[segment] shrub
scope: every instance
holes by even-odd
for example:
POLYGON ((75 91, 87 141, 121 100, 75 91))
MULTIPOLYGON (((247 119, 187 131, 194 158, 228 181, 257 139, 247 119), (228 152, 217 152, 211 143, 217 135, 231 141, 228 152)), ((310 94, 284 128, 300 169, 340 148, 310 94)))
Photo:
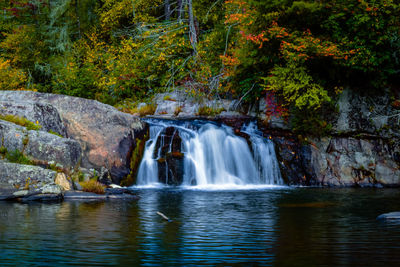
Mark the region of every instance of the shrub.
POLYGON ((5 153, 5 157, 9 162, 21 164, 30 165, 34 165, 34 162, 26 156, 20 151, 18 150, 13 150, 15 151, 5 153))
POLYGON ((203 116, 214 116, 221 113, 222 111, 226 111, 225 110, 224 108, 215 108, 207 106, 201 106, 203 107, 199 107, 198 112, 197 111, 196 115, 203 116))
POLYGON ((90 180, 85 182, 80 182, 81 187, 82 185, 82 190, 86 192, 89 192, 99 194, 105 194, 105 186, 100 183, 95 179, 90 180))

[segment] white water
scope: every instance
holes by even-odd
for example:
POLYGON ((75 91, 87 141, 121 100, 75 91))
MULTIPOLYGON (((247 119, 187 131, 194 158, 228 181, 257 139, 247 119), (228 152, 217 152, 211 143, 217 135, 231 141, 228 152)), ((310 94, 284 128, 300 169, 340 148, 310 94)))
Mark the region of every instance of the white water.
POLYGON ((245 139, 234 134, 231 128, 226 126, 219 126, 209 123, 178 125, 170 121, 150 121, 150 138, 147 142, 143 158, 138 171, 137 185, 141 187, 159 187, 158 176, 158 160, 160 156, 160 151, 155 151, 158 137, 164 142, 162 131, 166 128, 172 126, 176 128, 182 140, 181 150, 184 155, 184 165, 182 188, 205 189, 209 188, 220 189, 237 189, 264 188, 284 184, 280 174, 278 163, 276 158, 272 141, 263 137, 252 123, 241 130, 250 136, 251 148, 245 139))

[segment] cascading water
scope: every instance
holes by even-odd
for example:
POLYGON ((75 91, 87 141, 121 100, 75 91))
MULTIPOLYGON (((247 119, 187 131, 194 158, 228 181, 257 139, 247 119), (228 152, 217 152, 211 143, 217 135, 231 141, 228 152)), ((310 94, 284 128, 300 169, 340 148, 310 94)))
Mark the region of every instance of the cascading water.
POLYGON ((249 138, 244 138, 234 134, 233 129, 225 125, 219 126, 212 123, 202 121, 188 122, 179 122, 159 120, 149 120, 150 128, 150 137, 146 144, 144 155, 138 171, 137 185, 141 186, 161 183, 185 186, 234 185, 240 186, 247 185, 283 185, 272 141, 262 137, 260 133, 253 122, 242 128, 241 133, 249 138))

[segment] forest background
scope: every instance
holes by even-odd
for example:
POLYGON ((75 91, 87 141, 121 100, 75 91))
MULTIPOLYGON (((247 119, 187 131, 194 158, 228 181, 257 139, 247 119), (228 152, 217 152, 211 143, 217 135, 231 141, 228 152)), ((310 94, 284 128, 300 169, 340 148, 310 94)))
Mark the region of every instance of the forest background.
POLYGON ((263 97, 270 106, 268 110, 272 115, 291 116, 298 121, 297 128, 302 131, 318 128, 327 128, 326 115, 335 112, 337 97, 344 88, 368 95, 389 94, 393 106, 400 108, 400 5, 398 1, 388 0, 335 0, 325 1, 253 0, 32 0, 1 0, 0 5, 0 90, 29 90, 70 95, 94 99, 123 109, 138 102, 149 101, 157 93, 179 90, 197 99, 239 99, 251 103, 263 97))

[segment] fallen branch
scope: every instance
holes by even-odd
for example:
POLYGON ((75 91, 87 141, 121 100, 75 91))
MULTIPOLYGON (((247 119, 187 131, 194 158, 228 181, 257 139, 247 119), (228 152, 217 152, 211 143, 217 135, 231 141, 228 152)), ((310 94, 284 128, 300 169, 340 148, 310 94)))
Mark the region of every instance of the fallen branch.
POLYGON ((162 213, 158 211, 157 214, 167 221, 170 222, 172 221, 167 217, 167 216, 162 213))

